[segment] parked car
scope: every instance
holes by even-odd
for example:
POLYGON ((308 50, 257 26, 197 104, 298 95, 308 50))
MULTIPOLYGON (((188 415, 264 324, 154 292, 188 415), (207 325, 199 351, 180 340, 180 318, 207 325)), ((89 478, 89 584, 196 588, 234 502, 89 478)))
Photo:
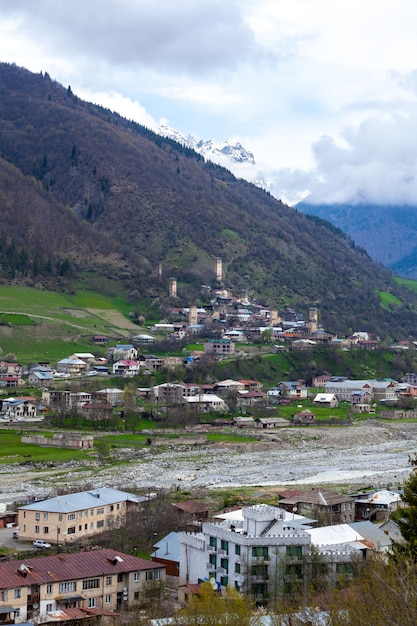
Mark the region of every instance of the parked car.
POLYGON ((13 533, 13 539, 17 540, 18 538, 18 530, 14 530, 13 533))
POLYGON ((36 548, 48 549, 51 548, 51 544, 43 540, 37 540, 33 541, 33 546, 36 548))

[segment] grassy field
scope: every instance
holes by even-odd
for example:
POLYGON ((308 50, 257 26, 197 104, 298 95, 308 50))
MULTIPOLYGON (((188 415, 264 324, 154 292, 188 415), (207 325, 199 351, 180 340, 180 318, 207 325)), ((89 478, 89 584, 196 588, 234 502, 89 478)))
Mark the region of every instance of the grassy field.
POLYGON ((399 307, 402 305, 402 301, 397 297, 391 293, 383 291, 379 291, 378 293, 381 303, 382 307, 385 309, 390 309, 395 307, 399 307))
MULTIPOLYGON (((58 464, 73 460, 78 461, 82 461, 91 457, 91 451, 70 449, 41 447, 29 444, 21 443, 21 437, 26 431, 17 431, 1 430, 0 443, 0 464, 9 464, 16 463, 20 464, 37 463, 56 463, 58 464)), ((46 435, 49 433, 41 433, 46 435)))
MULTIPOLYGON (((53 361, 62 358, 75 351, 82 352, 93 351, 92 335, 103 334, 117 341, 123 341, 132 334, 141 333, 141 328, 130 321, 128 314, 134 308, 132 304, 120 298, 105 297, 90 291, 83 290, 73 295, 60 294, 29 288, 0 286, 0 345, 4 355, 10 352, 14 353, 21 364, 25 364, 45 359, 53 361)), ((94 353, 100 353, 100 348, 94 345, 94 353)))

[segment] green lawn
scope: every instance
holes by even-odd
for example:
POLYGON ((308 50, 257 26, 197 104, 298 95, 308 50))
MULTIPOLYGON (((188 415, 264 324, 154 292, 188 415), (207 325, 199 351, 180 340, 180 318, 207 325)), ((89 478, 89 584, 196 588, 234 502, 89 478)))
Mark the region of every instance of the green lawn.
POLYGON ((402 305, 402 301, 397 297, 391 293, 383 291, 379 291, 378 293, 381 303, 382 307, 385 309, 391 309, 394 307, 399 307, 402 305))
POLYGON ((0 429, 0 464, 25 463, 61 463, 72 460, 81 461, 88 459, 92 454, 85 450, 79 450, 59 448, 40 447, 35 445, 25 444, 21 442, 21 436, 27 431, 12 431, 0 429))
POLYGON ((82 290, 72 295, 63 294, 22 287, 0 286, 0 346, 4 354, 12 352, 22 364, 37 362, 41 359, 56 361, 73 352, 91 352, 93 347, 96 354, 104 353, 105 348, 92 345, 92 336, 96 334, 113 335, 120 338, 123 334, 117 326, 117 320, 128 319, 129 312, 137 308, 126 300, 119 297, 106 297, 90 291, 82 290), (123 316, 113 322, 107 320, 108 315, 112 310, 123 316))

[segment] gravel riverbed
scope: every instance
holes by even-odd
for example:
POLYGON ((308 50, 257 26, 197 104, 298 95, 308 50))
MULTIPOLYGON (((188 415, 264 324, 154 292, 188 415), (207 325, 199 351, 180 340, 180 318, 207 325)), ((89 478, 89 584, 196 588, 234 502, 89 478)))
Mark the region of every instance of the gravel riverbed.
POLYGON ((61 488, 77 491, 92 486, 111 486, 127 490, 136 488, 159 489, 179 488, 183 489, 243 486, 343 485, 356 489, 366 486, 380 487, 389 485, 395 488, 412 472, 408 459, 416 453, 417 424, 401 422, 380 423, 372 420, 364 423, 343 427, 284 428, 268 434, 262 433, 262 442, 246 444, 177 445, 170 447, 149 446, 138 451, 128 449, 117 452, 118 457, 127 461, 122 465, 101 465, 95 458, 89 463, 79 464, 75 462, 53 467, 9 465, 0 467, 0 502, 8 502, 31 496, 47 498, 61 488))

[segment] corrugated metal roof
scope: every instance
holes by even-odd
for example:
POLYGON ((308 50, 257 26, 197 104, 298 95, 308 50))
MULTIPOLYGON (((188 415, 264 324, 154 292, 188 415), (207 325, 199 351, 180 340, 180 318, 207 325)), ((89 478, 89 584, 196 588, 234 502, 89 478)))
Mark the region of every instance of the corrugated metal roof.
POLYGON ((177 532, 172 532, 167 535, 161 540, 157 542, 154 546, 157 549, 151 554, 152 558, 157 558, 176 562, 180 562, 180 546, 179 537, 177 532))
POLYGON ((381 490, 376 492, 372 493, 367 497, 361 497, 356 500, 356 502, 361 503, 366 503, 379 504, 388 506, 392 503, 402 501, 401 495, 397 492, 393 492, 388 490, 381 490))
POLYGON ((376 548, 387 547, 392 543, 389 538, 385 533, 368 521, 363 522, 355 522, 348 524, 342 524, 316 528, 306 530, 311 536, 312 544, 317 546, 324 545, 328 545, 335 546, 349 543, 353 544, 360 543, 367 547, 376 548))
POLYGON ((0 563, 0 589, 4 589, 71 580, 79 580, 84 578, 160 568, 162 566, 148 560, 119 552, 115 550, 103 549, 70 554, 62 554, 45 557, 39 557, 21 560, 13 560, 0 563), (26 571, 26 577, 18 571, 26 571))
POLYGON ((29 504, 22 507, 18 510, 29 510, 50 512, 67 513, 93 508, 102 505, 104 506, 120 502, 127 501, 138 503, 145 501, 146 497, 106 487, 102 487, 89 491, 68 494, 29 504))

